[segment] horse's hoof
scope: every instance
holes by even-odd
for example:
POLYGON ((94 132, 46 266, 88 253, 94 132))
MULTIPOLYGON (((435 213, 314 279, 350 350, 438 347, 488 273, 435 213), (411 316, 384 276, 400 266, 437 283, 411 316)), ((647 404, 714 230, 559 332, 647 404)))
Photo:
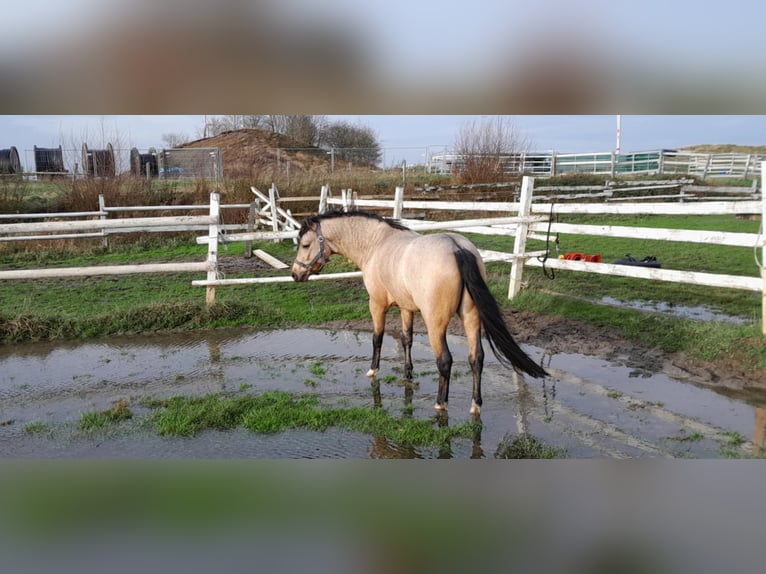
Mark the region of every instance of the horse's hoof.
POLYGON ((448 406, 447 403, 442 404, 436 403, 434 406, 435 410, 443 412, 445 412, 448 410, 448 406))
POLYGON ((473 401, 472 400, 472 404, 470 408, 469 413, 472 415, 479 415, 481 410, 481 407, 473 401))
POLYGON ((367 377, 374 377, 377 375, 378 371, 378 369, 370 369, 366 374, 367 377))

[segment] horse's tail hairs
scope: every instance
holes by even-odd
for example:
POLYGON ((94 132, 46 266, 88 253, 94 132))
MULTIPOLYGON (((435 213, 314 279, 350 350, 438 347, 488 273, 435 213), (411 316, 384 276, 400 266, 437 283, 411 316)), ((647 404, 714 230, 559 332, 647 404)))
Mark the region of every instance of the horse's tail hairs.
POLYGON ((536 378, 548 376, 547 372, 530 358, 517 344, 510 333, 502 317, 500 309, 489 288, 480 273, 477 261, 474 253, 458 247, 454 252, 464 285, 477 307, 485 335, 495 356, 505 365, 522 371, 536 378))

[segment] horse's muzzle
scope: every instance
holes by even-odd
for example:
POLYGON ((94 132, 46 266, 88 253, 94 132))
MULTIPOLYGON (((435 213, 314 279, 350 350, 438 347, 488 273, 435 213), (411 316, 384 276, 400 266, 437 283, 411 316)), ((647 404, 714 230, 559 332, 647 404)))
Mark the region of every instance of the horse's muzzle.
POLYGON ((308 281, 310 274, 311 276, 311 271, 306 268, 301 268, 297 266, 293 266, 291 275, 294 281, 299 282, 304 282, 308 281))

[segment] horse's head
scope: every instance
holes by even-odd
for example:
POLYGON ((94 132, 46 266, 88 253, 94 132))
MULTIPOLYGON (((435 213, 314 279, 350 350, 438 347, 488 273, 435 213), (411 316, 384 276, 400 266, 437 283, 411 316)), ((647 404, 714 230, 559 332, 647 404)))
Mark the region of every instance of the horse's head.
POLYGON ((331 254, 322 234, 320 223, 318 217, 309 217, 303 223, 299 233, 298 244, 298 249, 295 261, 292 267, 292 277, 295 281, 300 282, 307 281, 310 275, 319 273, 325 265, 330 254, 331 254))

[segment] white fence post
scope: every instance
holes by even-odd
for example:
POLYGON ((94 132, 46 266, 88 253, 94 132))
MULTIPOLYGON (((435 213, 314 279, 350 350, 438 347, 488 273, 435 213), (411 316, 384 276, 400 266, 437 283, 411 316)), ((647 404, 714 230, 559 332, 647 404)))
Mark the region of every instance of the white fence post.
MULTIPOLYGON (((269 190, 269 199, 270 207, 272 218, 272 229, 276 234, 279 230, 279 226, 277 206, 276 202, 278 195, 276 186, 273 182, 269 190)), ((275 243, 279 243, 280 239, 274 239, 273 242, 275 243)))
POLYGON ((352 188, 347 189, 341 189, 341 198, 343 205, 343 211, 346 212, 353 211, 355 205, 352 188))
MULTIPOLYGON (((217 255, 218 251, 218 241, 220 214, 220 197, 218 193, 214 192, 210 194, 210 213, 211 221, 208 232, 207 281, 214 281, 217 279, 218 261, 217 255)), ((208 307, 215 303, 215 285, 207 285, 206 290, 206 303, 208 307)))
MULTIPOLYGON (((105 199, 103 194, 99 194, 99 211, 103 213, 100 217, 101 221, 107 219, 105 199)), ((108 236, 106 232, 102 230, 103 235, 102 244, 103 247, 106 248, 108 247, 108 236)))
MULTIPOLYGON (((248 220, 246 230, 249 233, 253 232, 255 228, 256 224, 257 212, 257 206, 258 200, 256 199, 250 203, 248 210, 248 220)), ((252 240, 247 240, 245 243, 245 258, 252 258, 252 240)))
POLYGON ((321 214, 325 213, 327 210, 327 202, 328 198, 331 194, 330 193, 330 186, 327 184, 322 185, 320 193, 320 199, 318 209, 318 213, 321 214))
POLYGON ((762 292, 762 334, 766 337, 766 193, 764 193, 764 182, 766 182, 766 161, 761 162, 761 185, 762 205, 761 228, 761 232, 760 236, 762 244, 761 255, 761 276, 763 281, 762 292))
POLYGON ((519 202, 519 210, 518 215, 521 219, 516 229, 511 270, 510 274, 508 298, 513 299, 520 292, 523 269, 525 262, 524 256, 526 248, 526 243, 529 226, 529 219, 534 186, 534 178, 529 176, 523 176, 519 202))
POLYGON ((404 187, 398 185, 395 189, 394 205, 393 212, 393 219, 398 220, 402 218, 403 205, 404 187))

